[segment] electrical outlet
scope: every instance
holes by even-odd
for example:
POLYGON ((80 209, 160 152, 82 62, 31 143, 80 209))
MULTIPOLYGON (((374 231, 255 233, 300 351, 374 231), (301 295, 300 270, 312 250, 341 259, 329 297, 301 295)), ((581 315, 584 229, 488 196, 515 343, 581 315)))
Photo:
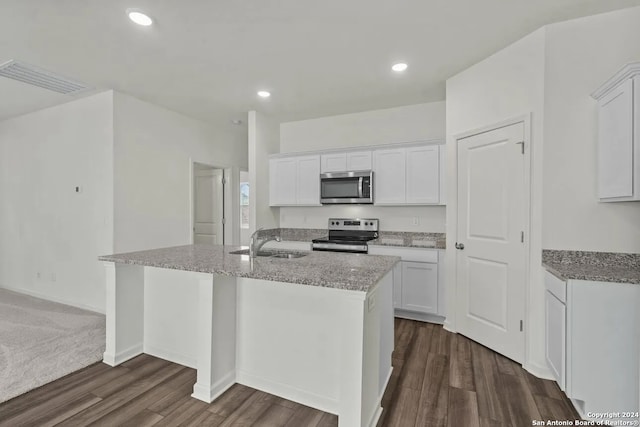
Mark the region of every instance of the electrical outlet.
POLYGON ((41 279, 41 273, 38 271, 36 275, 37 280, 38 279, 41 279))
POLYGON ((82 193, 82 187, 80 186, 76 186, 75 188, 75 192, 78 193, 82 193))
POLYGON ((412 220, 412 224, 415 226, 419 225, 419 217, 413 217, 412 220))

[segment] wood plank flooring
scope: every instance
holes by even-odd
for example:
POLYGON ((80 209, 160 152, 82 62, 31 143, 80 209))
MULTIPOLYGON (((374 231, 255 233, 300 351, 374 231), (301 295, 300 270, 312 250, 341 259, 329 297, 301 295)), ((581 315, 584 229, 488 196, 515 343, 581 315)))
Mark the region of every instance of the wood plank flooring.
MULTIPOLYGON (((236 384, 210 405, 190 397, 196 378, 195 370, 146 355, 142 355, 114 368, 98 363, 76 372, 0 405, 0 427, 12 426, 234 426, 291 427, 323 427, 338 426, 337 417, 242 385, 236 384)), ((446 332, 438 325, 396 319, 395 326, 396 345, 393 357, 394 371, 383 400, 384 413, 377 427, 450 426, 530 426, 533 419, 576 419, 578 415, 555 383, 536 378, 524 371, 521 366, 462 336, 446 332)))

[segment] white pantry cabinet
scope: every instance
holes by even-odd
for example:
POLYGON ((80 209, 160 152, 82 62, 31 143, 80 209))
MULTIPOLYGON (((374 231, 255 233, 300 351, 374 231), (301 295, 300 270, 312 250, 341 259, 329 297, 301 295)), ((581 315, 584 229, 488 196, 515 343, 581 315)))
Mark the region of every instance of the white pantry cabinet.
POLYGON ((330 153, 321 155, 321 173, 332 172, 359 171, 372 170, 372 155, 371 151, 352 151, 354 152, 330 153))
POLYGON ((640 201, 640 114, 636 113, 640 110, 640 62, 625 66, 591 95, 598 101, 598 196, 601 202, 640 201))
POLYGON ((270 199, 270 206, 316 206, 320 205, 320 183, 319 179, 320 171, 320 155, 309 155, 307 156, 300 156, 277 158, 273 158, 269 160, 270 175, 270 191, 269 195, 270 199))
POLYGON ((402 148, 374 150, 374 204, 379 205, 412 205, 437 204, 441 203, 440 194, 440 169, 441 158, 439 145, 425 145, 402 148))

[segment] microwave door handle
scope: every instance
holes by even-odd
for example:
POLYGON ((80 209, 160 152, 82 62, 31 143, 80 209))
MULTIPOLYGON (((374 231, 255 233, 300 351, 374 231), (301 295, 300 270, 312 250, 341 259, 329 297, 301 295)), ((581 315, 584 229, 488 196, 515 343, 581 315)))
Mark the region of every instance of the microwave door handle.
POLYGON ((359 198, 363 198, 363 185, 364 177, 359 177, 358 188, 358 196, 359 198))

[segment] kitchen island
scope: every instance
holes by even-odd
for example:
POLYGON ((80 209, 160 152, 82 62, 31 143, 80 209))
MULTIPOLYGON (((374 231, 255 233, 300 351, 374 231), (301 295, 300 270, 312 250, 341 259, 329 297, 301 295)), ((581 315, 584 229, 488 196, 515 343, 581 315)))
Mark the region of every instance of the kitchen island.
POLYGON ((192 396, 210 403, 236 382, 306 405, 338 415, 340 426, 374 426, 381 414, 381 398, 391 374, 391 355, 393 348, 393 313, 392 302, 393 268, 400 258, 327 252, 308 252, 298 258, 260 257, 250 260, 248 255, 237 254, 241 247, 201 245, 190 245, 100 257, 107 270, 107 339, 104 363, 115 366, 143 352, 197 369, 197 379, 192 396))

